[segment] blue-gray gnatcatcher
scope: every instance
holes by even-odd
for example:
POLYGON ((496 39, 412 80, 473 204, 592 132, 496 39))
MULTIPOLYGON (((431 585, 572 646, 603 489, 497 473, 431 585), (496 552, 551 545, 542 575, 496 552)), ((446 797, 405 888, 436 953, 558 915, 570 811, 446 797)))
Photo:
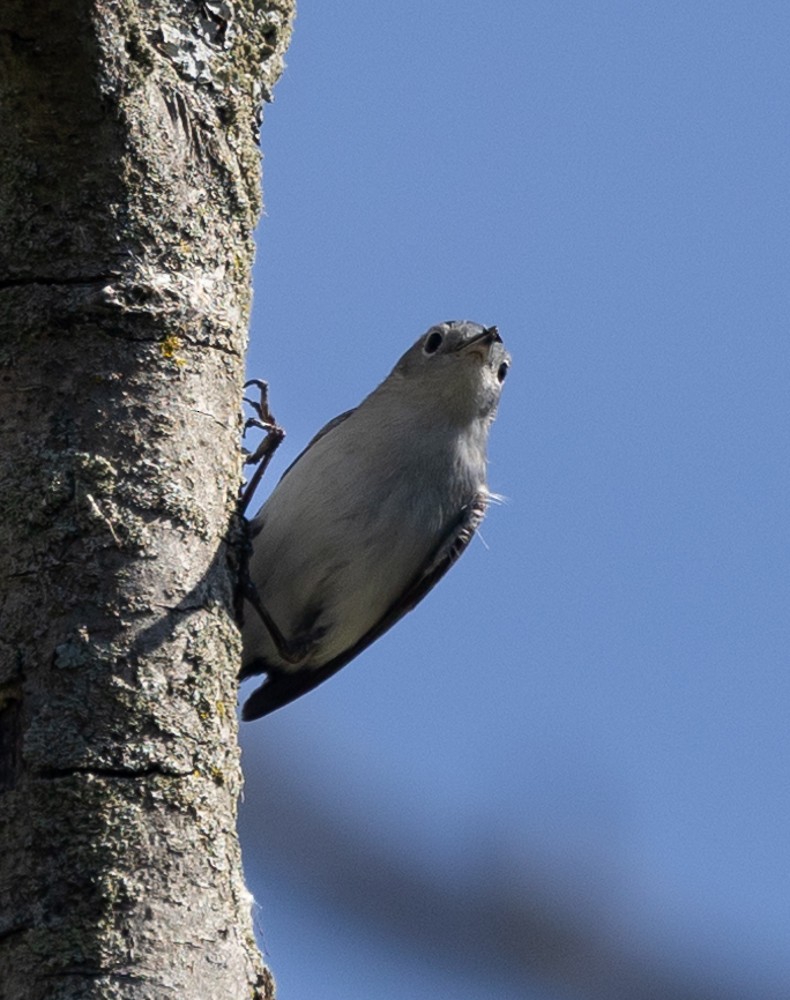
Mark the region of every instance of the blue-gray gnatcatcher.
POLYGON ((269 713, 323 682, 378 638, 426 595, 464 550, 484 516, 491 495, 486 486, 486 444, 510 361, 496 328, 455 320, 432 327, 404 354, 388 377, 357 407, 329 421, 291 465, 251 523, 250 592, 244 618, 242 678, 266 672, 268 679, 245 701, 243 717, 250 720, 269 713))

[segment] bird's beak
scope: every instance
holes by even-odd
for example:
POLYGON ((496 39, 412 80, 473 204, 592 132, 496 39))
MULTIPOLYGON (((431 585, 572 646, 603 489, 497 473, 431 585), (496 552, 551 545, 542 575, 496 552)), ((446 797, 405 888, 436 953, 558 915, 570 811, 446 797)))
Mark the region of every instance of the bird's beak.
POLYGON ((458 350, 465 351, 473 346, 477 344, 485 344, 487 347, 496 342, 503 343, 496 326, 492 326, 484 329, 481 333, 459 345, 458 350))

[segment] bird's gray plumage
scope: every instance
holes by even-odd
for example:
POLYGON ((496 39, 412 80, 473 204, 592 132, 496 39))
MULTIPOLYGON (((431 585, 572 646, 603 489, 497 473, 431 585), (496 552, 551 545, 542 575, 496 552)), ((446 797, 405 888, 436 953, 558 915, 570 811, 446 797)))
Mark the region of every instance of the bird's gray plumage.
POLYGON ((251 524, 253 547, 249 570, 258 605, 288 644, 285 657, 259 612, 248 603, 245 610, 242 677, 265 672, 268 678, 245 703, 244 718, 263 716, 311 689, 352 659, 419 602, 464 550, 485 512, 490 495, 486 483, 486 442, 510 359, 496 330, 467 322, 449 322, 433 327, 408 350, 387 378, 359 406, 327 423, 288 469, 251 524))

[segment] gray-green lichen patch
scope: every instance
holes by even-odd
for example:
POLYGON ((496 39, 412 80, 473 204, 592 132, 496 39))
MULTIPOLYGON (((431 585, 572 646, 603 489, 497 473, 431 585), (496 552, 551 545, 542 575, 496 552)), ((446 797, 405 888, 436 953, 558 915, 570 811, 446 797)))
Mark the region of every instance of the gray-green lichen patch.
POLYGON ((78 629, 73 637, 55 647, 55 653, 52 664, 58 669, 72 669, 82 667, 88 664, 97 662, 96 648, 91 644, 87 629, 83 627, 78 629))
MULTIPOLYGON (((76 501, 77 506, 81 505, 87 495, 100 499, 112 497, 117 481, 117 470, 111 461, 103 456, 68 448, 58 451, 44 449, 36 457, 40 470, 41 488, 38 494, 40 505, 27 508, 28 518, 32 523, 39 523, 42 517, 48 524, 53 514, 76 501)), ((29 483, 21 482, 20 487, 27 485, 28 501, 30 494, 29 483)))
POLYGON ((235 704, 228 696, 234 689, 232 674, 239 652, 238 631, 222 607, 163 610, 158 616, 140 622, 130 644, 126 631, 114 640, 91 634, 86 626, 80 626, 55 647, 52 659, 53 671, 25 735, 25 757, 32 768, 46 771, 56 758, 58 768, 91 771, 110 769, 144 773, 154 765, 164 773, 185 774, 197 770, 214 780, 221 771, 228 781, 228 752, 235 753, 224 739, 218 743, 206 740, 207 729, 235 730, 235 704), (54 725, 60 732, 55 754, 50 740, 54 725), (226 671, 205 670, 206 664, 226 664, 226 671), (235 652, 234 660, 228 661, 228 650, 235 652))

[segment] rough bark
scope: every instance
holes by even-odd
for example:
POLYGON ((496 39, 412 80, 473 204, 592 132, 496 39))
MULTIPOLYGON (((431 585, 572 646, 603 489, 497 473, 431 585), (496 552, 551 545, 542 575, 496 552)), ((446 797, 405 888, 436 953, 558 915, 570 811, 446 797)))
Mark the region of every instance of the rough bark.
POLYGON ((233 616, 234 505, 239 478, 238 431, 255 222, 259 213, 259 157, 254 137, 258 107, 279 74, 293 16, 293 0, 3 0, 0 13, 0 559, 0 998, 271 998, 273 985, 255 947, 235 828, 240 779, 235 706, 239 639, 233 616))

